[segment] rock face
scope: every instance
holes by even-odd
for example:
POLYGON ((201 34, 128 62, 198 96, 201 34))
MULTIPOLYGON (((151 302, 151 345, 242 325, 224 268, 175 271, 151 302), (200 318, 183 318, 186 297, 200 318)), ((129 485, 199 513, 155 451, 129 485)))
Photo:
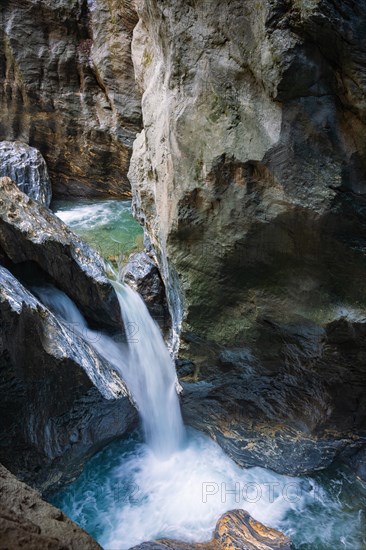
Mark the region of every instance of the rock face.
MULTIPOLYGON (((212 365, 202 364, 182 379, 184 420, 189 424, 209 434, 241 466, 262 466, 286 474, 303 474, 326 468, 338 457, 351 466, 361 478, 366 479, 364 462, 365 442, 363 426, 366 412, 363 361, 365 350, 366 324, 343 319, 330 323, 323 328, 300 319, 297 325, 277 325, 264 321, 261 334, 256 346, 222 351, 218 362, 214 351, 206 348, 207 356, 211 355, 212 365)), ((201 341, 200 354, 204 357, 205 349, 201 341)), ((197 353, 200 342, 195 342, 197 353)))
POLYGON ((100 357, 93 347, 93 342, 81 337, 73 324, 64 323, 58 319, 15 279, 9 271, 0 266, 0 411, 1 415, 0 440, 0 461, 16 475, 43 490, 48 490, 73 479, 79 473, 84 461, 108 442, 128 431, 136 421, 137 414, 130 402, 125 384, 106 361, 100 357))
POLYGON ((324 466, 352 442, 362 445, 366 409, 364 332, 366 313, 365 260, 366 224, 364 204, 366 192, 366 97, 364 84, 366 73, 366 2, 261 0, 217 2, 139 0, 138 5, 139 22, 134 33, 132 49, 136 75, 143 94, 144 131, 136 139, 129 175, 133 188, 135 213, 143 223, 160 265, 175 329, 181 333, 181 355, 195 360, 195 371, 187 393, 186 418, 194 425, 210 424, 209 432, 241 463, 260 462, 280 471, 298 472, 324 466), (303 443, 301 459, 294 451, 294 441, 303 443))
POLYGON ((30 197, 48 207, 51 201, 52 193, 51 185, 46 164, 42 156, 38 150, 21 142, 10 142, 4 141, 0 143, 0 177, 8 176, 16 183, 20 190, 30 197))
POLYGON ((1 534, 0 549, 53 550, 101 550, 100 546, 82 529, 73 522, 59 510, 42 500, 38 493, 12 475, 7 469, 0 465, 0 530, 1 534))
POLYGON ((189 544, 171 540, 162 540, 154 542, 147 542, 135 547, 130 550, 162 550, 166 549, 177 550, 275 550, 291 550, 292 546, 290 540, 281 533, 273 529, 268 528, 262 524, 256 521, 244 510, 234 510, 223 515, 219 520, 216 526, 212 540, 205 543, 189 544))
POLYGON ((46 0, 9 0, 0 4, 0 140, 21 140, 40 150, 48 165, 55 196, 122 196, 130 193, 130 186, 126 176, 133 142, 141 123, 140 97, 135 84, 130 49, 132 31, 138 19, 131 0, 60 0, 51 3, 46 0))
POLYGON ((0 178, 0 261, 22 278, 26 278, 28 283, 33 271, 35 272, 35 282, 39 284, 41 276, 55 283, 73 299, 88 319, 99 327, 103 325, 114 328, 120 327, 120 312, 117 297, 111 284, 105 276, 103 260, 97 253, 67 228, 65 224, 49 210, 45 208, 22 193, 9 178, 0 178))

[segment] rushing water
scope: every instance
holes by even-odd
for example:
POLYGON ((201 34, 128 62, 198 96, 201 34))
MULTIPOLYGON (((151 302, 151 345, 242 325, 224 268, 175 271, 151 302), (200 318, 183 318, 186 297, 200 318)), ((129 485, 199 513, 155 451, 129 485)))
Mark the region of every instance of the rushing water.
POLYGON ((132 326, 127 344, 103 335, 98 338, 87 328, 86 321, 71 300, 64 293, 49 287, 35 291, 45 304, 64 320, 82 328, 80 334, 111 362, 125 380, 137 404, 142 420, 143 433, 136 432, 124 440, 111 444, 88 462, 80 478, 52 497, 52 501, 97 539, 106 550, 119 550, 128 549, 142 541, 165 537, 191 541, 210 540, 216 522, 221 514, 230 509, 243 507, 258 520, 291 536, 298 550, 360 550, 366 548, 365 517, 366 496, 362 487, 352 474, 339 470, 312 477, 292 478, 261 468, 242 469, 233 462, 213 440, 194 430, 184 431, 176 388, 176 377, 174 367, 157 326, 151 318, 140 297, 129 288, 115 283, 125 326, 132 326))
POLYGON ((227 509, 244 508, 257 519, 290 535, 297 550, 361 550, 366 548, 366 540, 364 531, 366 498, 354 476, 343 471, 335 471, 332 476, 324 474, 315 478, 295 478, 279 475, 271 471, 260 468, 241 469, 208 437, 193 430, 188 430, 188 441, 184 449, 171 455, 168 459, 162 460, 155 455, 136 433, 125 440, 113 443, 91 460, 78 480, 53 497, 52 501, 98 540, 106 550, 119 550, 128 549, 143 541, 166 537, 188 541, 206 541, 210 539, 217 520, 227 509))
POLYGON ((167 349, 158 326, 153 320, 140 296, 127 286, 118 283, 114 283, 121 309, 121 312, 125 326, 135 327, 134 336, 130 339, 127 357, 128 369, 121 373, 125 380, 137 404, 142 421, 146 442, 158 457, 165 457, 180 449, 184 442, 184 429, 176 387, 177 381, 174 364, 167 349))
POLYGON ((52 207, 56 215, 62 219, 70 228, 87 242, 100 252, 103 257, 116 264, 134 251, 142 249, 143 241, 143 230, 133 217, 131 211, 131 201, 111 200, 104 201, 92 200, 80 200, 72 203, 67 201, 53 201, 52 207))

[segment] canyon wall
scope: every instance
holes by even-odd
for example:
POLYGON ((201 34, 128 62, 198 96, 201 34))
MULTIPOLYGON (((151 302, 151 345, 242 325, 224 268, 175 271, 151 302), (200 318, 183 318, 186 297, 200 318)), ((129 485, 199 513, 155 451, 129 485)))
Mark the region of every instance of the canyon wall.
POLYGON ((366 314, 365 260, 366 76, 366 1, 316 0, 262 0, 258 1, 178 0, 138 0, 139 22, 134 32, 132 48, 136 76, 141 89, 144 126, 135 143, 129 175, 132 184, 136 216, 144 223, 146 236, 160 264, 176 331, 180 333, 180 357, 194 359, 185 393, 187 421, 199 428, 208 430, 241 464, 259 464, 283 471, 300 472, 323 467, 350 446, 362 446, 366 409, 363 331, 366 314))
POLYGON ((132 31, 138 19, 131 0, 59 0, 52 2, 41 0, 5 0, 0 5, 0 140, 19 140, 39 149, 46 160, 55 196, 129 196, 130 186, 126 175, 135 136, 141 125, 140 95, 136 88, 130 52, 132 31))

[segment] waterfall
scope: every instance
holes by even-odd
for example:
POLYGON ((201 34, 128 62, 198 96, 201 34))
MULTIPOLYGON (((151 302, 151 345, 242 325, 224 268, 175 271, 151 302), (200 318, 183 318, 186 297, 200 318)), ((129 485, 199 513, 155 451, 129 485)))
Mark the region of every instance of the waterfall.
POLYGON ((122 317, 127 331, 128 349, 128 366, 127 371, 121 372, 137 404, 142 420, 146 442, 155 452, 162 456, 167 456, 181 447, 184 439, 184 429, 177 392, 177 380, 174 365, 157 324, 151 317, 141 297, 129 287, 115 282, 114 285, 120 305, 122 317))
POLYGON ((134 399, 141 417, 146 443, 159 457, 166 458, 182 447, 185 436, 185 430, 181 414, 177 390, 177 380, 174 365, 157 324, 151 317, 141 297, 130 288, 117 282, 113 282, 119 301, 127 339, 126 344, 117 341, 108 335, 89 329, 85 319, 74 303, 65 293, 51 286, 32 289, 46 306, 68 323, 106 359, 111 363, 126 383, 134 399))

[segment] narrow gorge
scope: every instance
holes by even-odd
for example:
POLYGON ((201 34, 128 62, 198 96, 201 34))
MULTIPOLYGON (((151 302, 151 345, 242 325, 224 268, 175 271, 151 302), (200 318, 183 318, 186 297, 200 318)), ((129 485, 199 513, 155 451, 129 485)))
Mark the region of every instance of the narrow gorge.
POLYGON ((3 0, 0 11, 0 550, 89 550, 189 550, 362 550, 366 548, 366 115, 366 0, 185 0, 3 0))

